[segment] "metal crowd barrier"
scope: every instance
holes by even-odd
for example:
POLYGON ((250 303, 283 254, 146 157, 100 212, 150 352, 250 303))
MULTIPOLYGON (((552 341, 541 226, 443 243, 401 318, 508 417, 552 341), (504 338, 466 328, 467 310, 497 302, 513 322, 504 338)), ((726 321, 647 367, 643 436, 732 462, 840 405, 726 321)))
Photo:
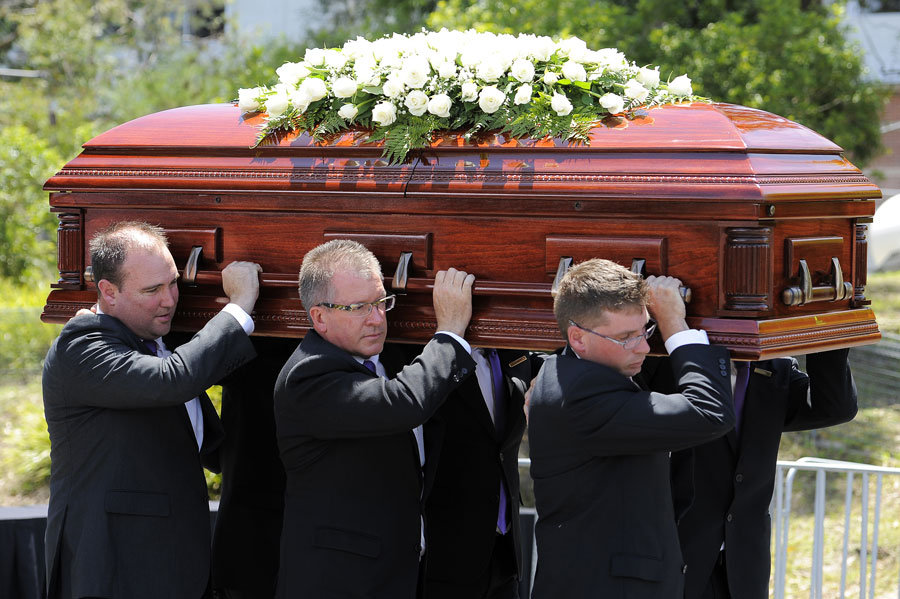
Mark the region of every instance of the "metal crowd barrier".
MULTIPOLYGON (((851 531, 851 513, 854 502, 853 485, 856 474, 861 475, 859 530, 859 587, 857 597, 874 599, 877 571, 879 526, 881 521, 883 479, 885 475, 900 475, 900 468, 891 468, 810 457, 804 457, 794 462, 778 461, 776 472, 776 482, 771 511, 774 519, 774 581, 773 598, 783 599, 785 595, 786 572, 792 490, 796 474, 801 471, 815 472, 816 482, 814 506, 814 523, 810 588, 810 599, 821 599, 823 595, 823 584, 825 537, 825 511, 826 473, 846 473, 846 488, 844 502, 844 527, 842 543, 840 594, 841 599, 845 597, 847 582, 849 543, 851 531), (876 478, 876 486, 873 515, 869 515, 869 479, 873 474, 876 478), (871 541, 868 535, 871 523, 871 541)), ((900 577, 896 596, 900 597, 900 577)))
MULTIPOLYGON (((862 477, 858 501, 860 508, 859 590, 855 597, 874 599, 877 570, 879 526, 881 522, 883 478, 887 475, 900 475, 900 469, 809 457, 805 457, 795 461, 777 461, 775 488, 770 509, 774 522, 774 543, 773 560, 774 586, 772 593, 773 599, 784 599, 793 486, 797 473, 803 471, 815 472, 814 523, 810 587, 810 599, 823 599, 823 584, 825 539, 826 473, 844 473, 846 477, 846 489, 844 501, 844 526, 842 544, 841 573, 839 597, 843 599, 846 593, 851 530, 851 513, 854 502, 854 481, 857 474, 862 477), (869 476, 875 476, 876 484, 874 507, 870 512, 869 476)), ((527 590, 532 588, 537 560, 537 547, 532 533, 531 559, 525 570, 531 574, 527 590)), ((530 467, 530 459, 518 458, 519 467, 530 467)), ((900 575, 897 594, 900 599, 900 575)))

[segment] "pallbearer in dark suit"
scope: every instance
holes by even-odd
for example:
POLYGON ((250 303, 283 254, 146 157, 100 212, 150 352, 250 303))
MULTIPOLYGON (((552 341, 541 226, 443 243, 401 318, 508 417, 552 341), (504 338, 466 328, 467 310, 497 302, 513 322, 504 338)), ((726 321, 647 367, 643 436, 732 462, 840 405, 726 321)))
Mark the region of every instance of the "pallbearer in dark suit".
POLYGON ((97 234, 91 241, 91 260, 98 289, 98 312, 75 316, 64 328, 47 355, 43 376, 43 397, 51 444, 51 490, 46 537, 49 598, 58 599, 93 597, 123 599, 198 598, 207 593, 210 570, 210 540, 208 498, 201 463, 215 469, 217 447, 223 438, 220 422, 204 390, 255 355, 247 333, 254 328, 249 316, 258 295, 257 264, 232 262, 222 273, 224 290, 232 301, 188 342, 170 351, 160 338, 168 332, 178 297, 178 273, 161 230, 142 223, 119 223, 97 234))
POLYGON ((533 594, 534 599, 642 598, 651 599, 678 599, 683 593, 683 567, 669 485, 669 452, 705 442, 725 434, 734 424, 727 350, 707 344, 705 332, 687 329, 684 305, 678 293, 679 280, 668 277, 643 279, 607 260, 590 260, 571 268, 562 280, 553 308, 568 345, 562 355, 548 357, 537 378, 530 401, 529 437, 538 521, 536 526, 538 562, 533 594), (648 320, 647 306, 657 321, 671 359, 678 392, 667 395, 641 390, 631 378, 639 372, 649 348, 646 340, 655 328, 648 320))
POLYGON ((333 597, 365 597, 373 599, 414 599, 423 550, 422 465, 425 458, 420 428, 452 391, 474 372, 475 364, 462 337, 471 316, 471 287, 475 277, 453 269, 436 273, 433 297, 438 331, 418 358, 394 375, 391 364, 380 358, 387 331, 386 315, 395 298, 386 295, 376 257, 355 241, 335 240, 314 248, 304 258, 300 273, 300 295, 314 329, 309 331, 280 373, 275 390, 276 432, 287 481, 277 596, 283 599, 333 597))
MULTIPOLYGON (((826 427, 851 420, 857 412, 856 388, 848 365, 848 349, 843 349, 807 355, 805 374, 792 357, 755 362, 737 362, 735 405, 739 411, 736 428, 723 437, 691 449, 674 453, 672 457, 673 492, 681 545, 688 569, 684 596, 689 599, 711 598, 762 599, 768 597, 770 566, 770 515, 768 511, 773 491, 777 456, 782 432, 826 427)), ((658 372, 669 375, 664 365, 658 372)), ((654 388, 661 383, 652 381, 654 388)))
POLYGON ((472 352, 477 364, 475 376, 466 380, 425 425, 426 467, 426 523, 428 544, 424 599, 508 599, 517 597, 522 560, 520 544, 518 450, 525 430, 524 393, 542 363, 541 355, 515 350, 478 349, 472 352))

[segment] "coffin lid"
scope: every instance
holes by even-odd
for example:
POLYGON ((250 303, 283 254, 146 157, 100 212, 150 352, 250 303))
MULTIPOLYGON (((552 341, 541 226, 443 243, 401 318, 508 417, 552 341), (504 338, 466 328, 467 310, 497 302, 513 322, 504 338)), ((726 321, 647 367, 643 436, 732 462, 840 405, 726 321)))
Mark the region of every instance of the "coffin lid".
POLYGON ((882 197, 878 188, 844 157, 840 147, 806 127, 770 113, 737 105, 699 103, 656 107, 638 111, 634 118, 608 117, 593 128, 587 145, 559 139, 513 139, 491 132, 471 141, 454 132, 436 136, 431 148, 412 151, 406 164, 390 165, 382 157, 382 143, 366 143, 364 132, 352 130, 318 143, 305 133, 282 134, 253 149, 264 114, 243 114, 233 103, 181 107, 145 116, 115 127, 84 144, 84 151, 44 184, 47 191, 146 190, 307 191, 334 189, 335 182, 344 190, 355 180, 407 194, 441 192, 445 194, 483 192, 505 195, 527 188, 529 194, 548 195, 577 183, 579 194, 590 197, 642 195, 665 198, 718 198, 781 200, 820 198, 867 199, 882 197))

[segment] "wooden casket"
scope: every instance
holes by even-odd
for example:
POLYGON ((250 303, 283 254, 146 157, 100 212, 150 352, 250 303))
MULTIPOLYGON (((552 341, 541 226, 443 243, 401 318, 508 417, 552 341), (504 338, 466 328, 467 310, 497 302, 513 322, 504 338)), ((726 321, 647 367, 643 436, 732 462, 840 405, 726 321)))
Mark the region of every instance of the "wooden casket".
POLYGON ((641 110, 632 118, 607 118, 592 130, 589 145, 573 145, 560 139, 516 140, 492 134, 469 140, 450 134, 437 138, 429 149, 414 151, 404 165, 392 165, 382 158, 382 148, 353 131, 319 143, 304 134, 283 135, 252 150, 262 115, 246 116, 233 104, 191 106, 148 115, 117 127, 84 144, 84 151, 45 183, 59 221, 59 279, 50 293, 41 319, 61 323, 96 300, 86 243, 94 232, 115 220, 140 218, 167 229, 173 254, 184 274, 175 330, 198 330, 224 303, 220 271, 232 260, 250 260, 262 264, 262 290, 256 309, 257 335, 301 338, 309 326, 297 294, 297 272, 305 251, 332 238, 353 238, 370 248, 382 261, 386 287, 400 296, 390 316, 389 339, 402 342, 424 342, 435 330, 430 291, 436 270, 456 267, 476 274, 474 313, 467 336, 475 345, 551 350, 563 344, 552 311, 552 286, 569 264, 601 256, 649 274, 670 274, 684 281, 690 325, 708 330, 711 341, 729 346, 735 357, 758 359, 876 342, 881 336, 866 296, 866 231, 881 191, 842 155, 841 148, 801 125, 765 112, 735 105, 698 103, 641 110))

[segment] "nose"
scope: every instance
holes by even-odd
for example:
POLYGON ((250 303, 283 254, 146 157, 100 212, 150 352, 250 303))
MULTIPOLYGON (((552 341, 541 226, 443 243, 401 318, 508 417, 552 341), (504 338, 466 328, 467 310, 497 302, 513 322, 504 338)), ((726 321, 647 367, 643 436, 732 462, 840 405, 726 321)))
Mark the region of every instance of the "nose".
POLYGON ((366 324, 372 326, 381 324, 382 322, 386 322, 386 312, 381 309, 377 307, 373 307, 371 311, 367 316, 365 320, 366 324))
POLYGON ((638 354, 648 354, 650 350, 649 342, 646 337, 642 337, 638 345, 632 351, 638 354))
POLYGON ((168 287, 163 291, 160 302, 161 306, 166 308, 171 307, 176 305, 178 300, 179 294, 177 286, 172 286, 168 287))

